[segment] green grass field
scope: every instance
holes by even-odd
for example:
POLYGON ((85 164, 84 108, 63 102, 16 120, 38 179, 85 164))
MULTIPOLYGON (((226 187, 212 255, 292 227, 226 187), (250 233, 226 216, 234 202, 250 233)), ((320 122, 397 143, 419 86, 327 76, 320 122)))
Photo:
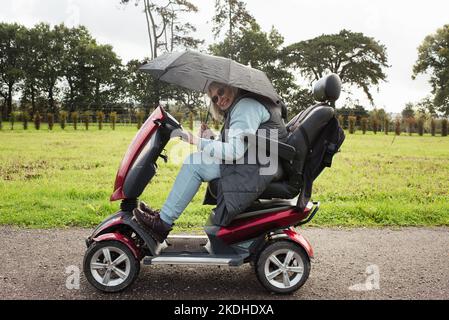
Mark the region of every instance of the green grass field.
MULTIPOLYGON (((88 132, 81 125, 77 132, 71 127, 49 131, 44 126, 39 132, 32 128, 24 132, 18 123, 12 132, 6 124, 0 132, 0 224, 39 228, 66 227, 91 227, 119 209, 119 203, 109 203, 117 168, 130 142, 136 133, 136 127, 119 127, 114 132, 107 126, 101 132, 93 125, 88 132)), ((449 226, 449 138, 425 136, 405 136, 359 134, 348 135, 341 152, 335 158, 333 168, 327 170, 315 181, 313 199, 321 202, 321 210, 313 221, 313 225, 326 226, 449 226)), ((173 183, 184 155, 189 153, 188 145, 173 140, 168 147, 169 151, 177 150, 177 156, 166 164, 160 161, 158 175, 148 186, 141 198, 156 209, 161 207, 173 183)), ((198 230, 204 224, 212 207, 202 206, 205 184, 177 223, 176 230, 198 230)))

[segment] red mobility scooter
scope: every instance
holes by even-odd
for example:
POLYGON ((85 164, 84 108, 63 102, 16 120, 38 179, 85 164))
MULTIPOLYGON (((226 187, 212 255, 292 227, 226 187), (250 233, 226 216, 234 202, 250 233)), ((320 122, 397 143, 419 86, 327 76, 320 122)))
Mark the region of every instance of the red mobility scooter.
MULTIPOLYGON (((311 221, 319 209, 319 203, 310 201, 312 182, 326 166, 330 167, 333 156, 338 150, 344 139, 344 135, 335 117, 333 105, 340 95, 341 83, 337 75, 331 75, 317 82, 314 89, 314 97, 319 103, 302 112, 288 123, 289 136, 287 144, 279 143, 278 150, 280 178, 272 182, 256 202, 226 226, 212 225, 213 212, 204 230, 205 236, 170 236, 162 243, 158 243, 133 217, 132 210, 143 204, 137 200, 156 173, 158 159, 162 158, 166 162, 167 158, 163 151, 175 130, 181 129, 181 124, 160 106, 154 111, 134 138, 119 168, 111 201, 121 200, 120 211, 103 221, 86 241, 87 249, 84 259, 84 273, 90 284, 103 292, 119 292, 130 286, 138 276, 141 265, 221 265, 237 267, 250 262, 253 266, 258 279, 265 288, 274 293, 291 293, 299 289, 309 277, 310 261, 314 254, 311 245, 299 232, 297 227, 311 221)), ((213 181, 209 187, 213 188, 213 181)))

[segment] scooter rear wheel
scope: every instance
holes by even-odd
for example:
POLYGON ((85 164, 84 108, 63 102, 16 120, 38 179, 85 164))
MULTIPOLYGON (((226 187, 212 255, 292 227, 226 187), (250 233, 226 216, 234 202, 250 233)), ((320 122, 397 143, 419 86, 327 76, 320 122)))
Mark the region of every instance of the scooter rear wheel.
POLYGON ((97 289, 104 292, 113 293, 122 291, 128 287, 134 282, 138 275, 140 270, 140 261, 137 260, 129 248, 121 242, 115 241, 103 241, 105 242, 93 243, 86 252, 83 263, 84 273, 89 283, 97 289))
POLYGON ((277 241, 269 244, 262 250, 256 263, 256 273, 259 281, 269 291, 280 294, 289 294, 298 290, 308 279, 310 271, 310 259, 302 247, 290 241, 277 241))

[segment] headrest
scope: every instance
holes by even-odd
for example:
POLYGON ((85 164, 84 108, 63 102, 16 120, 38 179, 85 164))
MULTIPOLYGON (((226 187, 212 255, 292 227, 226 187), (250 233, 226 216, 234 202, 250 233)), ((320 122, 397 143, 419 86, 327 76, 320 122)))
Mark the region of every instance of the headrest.
POLYGON ((340 77, 336 74, 331 74, 319 80, 315 85, 313 91, 315 101, 324 102, 328 101, 331 102, 335 102, 340 97, 341 89, 341 85, 342 85, 340 77))

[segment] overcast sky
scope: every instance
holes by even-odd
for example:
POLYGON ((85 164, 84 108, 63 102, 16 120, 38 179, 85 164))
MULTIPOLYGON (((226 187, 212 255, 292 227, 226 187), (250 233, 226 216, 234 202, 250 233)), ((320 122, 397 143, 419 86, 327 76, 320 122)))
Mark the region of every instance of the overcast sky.
MULTIPOLYGON (((421 76, 415 81, 411 80, 412 69, 417 57, 417 48, 426 36, 433 33, 445 24, 449 24, 449 1, 445 0, 408 1, 390 0, 315 0, 311 1, 291 0, 246 0, 248 10, 252 13, 265 32, 273 26, 284 36, 286 45, 325 34, 337 33, 343 29, 359 32, 376 39, 386 46, 391 68, 387 70, 388 82, 379 86, 379 91, 373 90, 377 108, 384 108, 389 112, 400 112, 407 102, 415 102, 425 97, 430 91, 427 76, 421 76)), ((148 55, 149 48, 144 15, 141 6, 134 6, 134 0, 127 6, 120 5, 118 0, 0 0, 0 22, 17 22, 30 27, 39 22, 58 24, 62 22, 70 26, 81 24, 86 26, 99 43, 112 45, 119 56, 126 62, 133 58, 141 59, 148 55)), ((198 28, 197 37, 203 39, 209 44, 213 41, 210 21, 214 13, 214 0, 190 0, 199 7, 199 13, 188 15, 188 20, 198 28)), ((362 97, 359 91, 354 98, 362 97)), ((369 108, 366 101, 360 100, 369 108)))

